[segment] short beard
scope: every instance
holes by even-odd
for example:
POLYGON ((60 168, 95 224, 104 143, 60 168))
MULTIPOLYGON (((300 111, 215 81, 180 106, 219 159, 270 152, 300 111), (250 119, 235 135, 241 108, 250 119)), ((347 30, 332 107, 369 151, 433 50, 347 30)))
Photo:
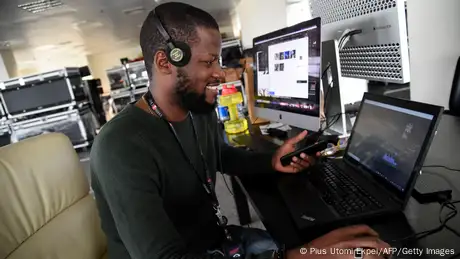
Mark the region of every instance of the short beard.
POLYGON ((215 109, 217 105, 217 102, 212 103, 206 102, 206 91, 202 94, 198 93, 192 89, 192 83, 189 77, 186 72, 182 68, 178 68, 177 82, 175 88, 175 93, 178 104, 185 110, 195 113, 200 114, 204 114, 209 113, 215 109))

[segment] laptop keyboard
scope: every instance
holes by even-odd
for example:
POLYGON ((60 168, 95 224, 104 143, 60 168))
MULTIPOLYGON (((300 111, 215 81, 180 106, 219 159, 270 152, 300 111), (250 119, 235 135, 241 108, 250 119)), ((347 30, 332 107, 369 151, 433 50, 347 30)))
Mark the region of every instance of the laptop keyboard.
POLYGON ((347 216, 364 213, 371 210, 375 210, 384 207, 379 202, 363 189, 359 186, 336 165, 332 163, 324 163, 320 169, 320 173, 314 175, 311 179, 311 181, 319 191, 324 201, 335 209, 341 216, 347 216))

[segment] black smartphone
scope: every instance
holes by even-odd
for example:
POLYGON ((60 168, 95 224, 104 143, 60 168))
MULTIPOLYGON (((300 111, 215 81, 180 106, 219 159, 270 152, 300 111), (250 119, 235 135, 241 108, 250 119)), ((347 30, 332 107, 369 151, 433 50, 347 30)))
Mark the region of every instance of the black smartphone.
POLYGON ((305 153, 306 155, 313 156, 318 152, 322 151, 327 148, 328 142, 323 140, 316 143, 303 148, 297 150, 284 156, 280 159, 282 165, 285 166, 289 165, 292 161, 292 158, 295 156, 299 157, 301 153, 305 153))

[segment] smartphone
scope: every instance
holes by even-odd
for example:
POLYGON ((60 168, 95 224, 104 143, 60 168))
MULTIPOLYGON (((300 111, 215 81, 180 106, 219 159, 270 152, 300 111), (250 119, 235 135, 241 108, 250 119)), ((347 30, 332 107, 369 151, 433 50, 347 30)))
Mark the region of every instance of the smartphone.
POLYGON ((303 148, 297 150, 284 156, 280 159, 282 165, 285 166, 289 165, 292 161, 292 158, 296 156, 299 157, 301 153, 305 153, 306 155, 313 156, 317 154, 315 153, 322 151, 327 148, 328 144, 328 142, 324 140, 323 140, 316 143, 303 148))

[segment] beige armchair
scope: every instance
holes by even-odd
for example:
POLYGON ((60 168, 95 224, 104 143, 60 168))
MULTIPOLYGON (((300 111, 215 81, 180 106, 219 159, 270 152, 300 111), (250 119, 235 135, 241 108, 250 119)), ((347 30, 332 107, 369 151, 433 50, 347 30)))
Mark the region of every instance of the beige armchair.
POLYGON ((100 226, 100 222, 94 198, 89 193, 89 185, 78 157, 69 140, 65 135, 52 133, 32 138, 4 147, 0 149, 0 259, 97 259, 106 258, 106 240, 100 226))

